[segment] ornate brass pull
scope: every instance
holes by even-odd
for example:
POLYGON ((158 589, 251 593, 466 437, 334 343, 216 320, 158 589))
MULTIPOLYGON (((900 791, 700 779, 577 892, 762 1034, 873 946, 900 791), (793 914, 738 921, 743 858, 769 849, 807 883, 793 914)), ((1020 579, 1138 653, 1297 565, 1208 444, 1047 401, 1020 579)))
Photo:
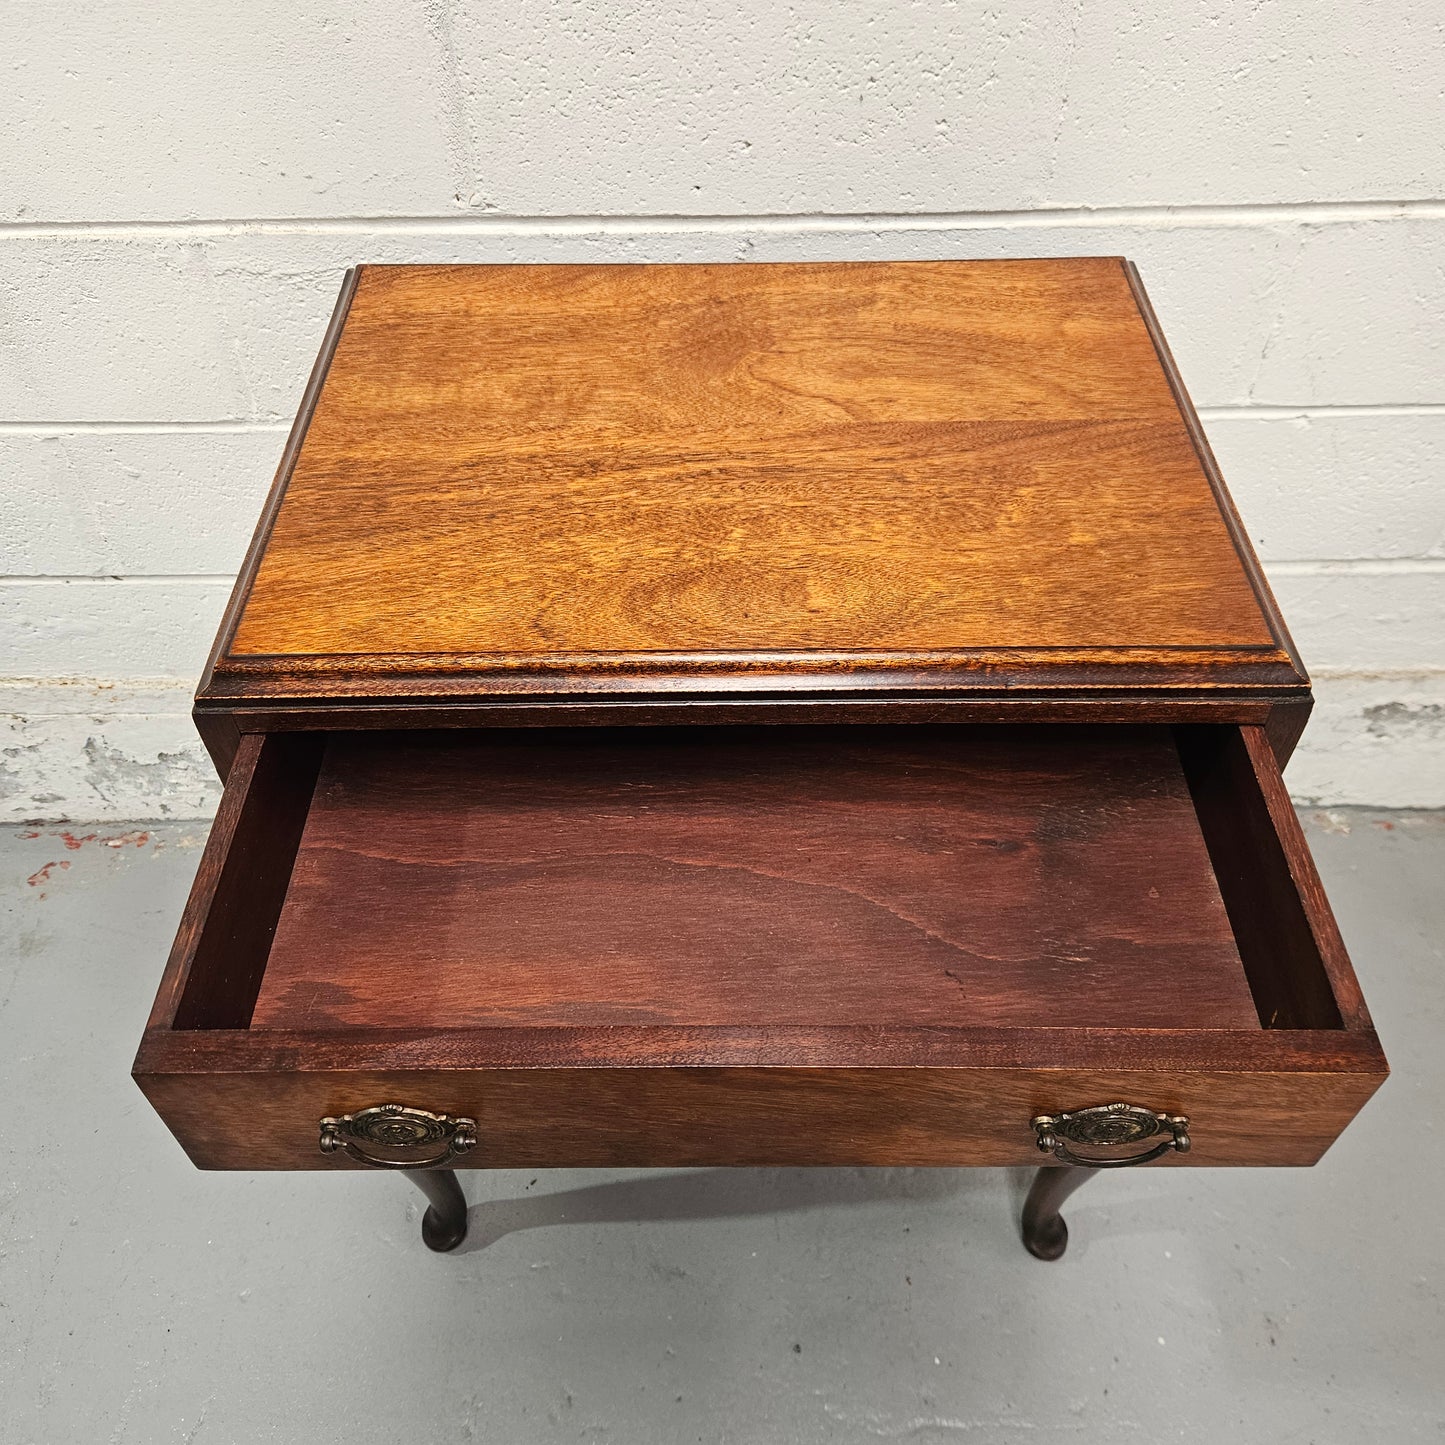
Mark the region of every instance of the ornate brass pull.
POLYGON ((477 1146, 476 1121, 470 1118, 448 1116, 389 1102, 347 1115, 321 1118, 319 1146, 323 1153, 341 1151, 360 1163, 375 1167, 398 1169, 420 1169, 446 1164, 477 1146))
POLYGON ((1041 1115, 1031 1120, 1038 1148, 1067 1164, 1091 1168, 1125 1167, 1150 1162, 1170 1151, 1187 1152, 1190 1147, 1187 1117, 1168 1115, 1134 1105, 1115 1103, 1052 1115, 1041 1115), (1078 1155, 1070 1148, 1070 1144, 1107 1148, 1143 1142, 1161 1135, 1167 1136, 1146 1151, 1121 1157, 1078 1155))

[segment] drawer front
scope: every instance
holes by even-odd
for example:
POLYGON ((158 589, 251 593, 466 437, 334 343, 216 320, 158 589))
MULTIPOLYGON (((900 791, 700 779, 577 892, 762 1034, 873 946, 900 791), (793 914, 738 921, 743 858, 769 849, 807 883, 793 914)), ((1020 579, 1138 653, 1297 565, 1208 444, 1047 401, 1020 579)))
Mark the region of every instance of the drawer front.
POLYGON ((211 1169, 323 1169, 360 1166, 342 1153, 322 1153, 319 1121, 392 1102, 476 1121, 477 1145, 453 1161, 460 1168, 762 1166, 1017 1166, 1041 1162, 1032 1118, 1121 1101, 1189 1118, 1190 1151, 1165 1156, 1172 1163, 1199 1165, 1307 1165, 1315 1163, 1379 1084, 1370 1074, 1083 1072, 1033 1069, 929 1069, 643 1068, 206 1076, 148 1076, 144 1090, 198 1167, 211 1169))

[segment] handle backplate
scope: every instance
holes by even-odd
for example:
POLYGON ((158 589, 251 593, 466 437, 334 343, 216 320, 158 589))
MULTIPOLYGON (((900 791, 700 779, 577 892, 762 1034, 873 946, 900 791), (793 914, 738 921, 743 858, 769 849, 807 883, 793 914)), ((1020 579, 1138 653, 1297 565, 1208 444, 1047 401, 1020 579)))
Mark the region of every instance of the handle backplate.
POLYGON ((1186 1152, 1190 1149, 1189 1122, 1186 1116, 1170 1115, 1127 1103, 1112 1103, 1054 1115, 1039 1115, 1032 1120, 1038 1148, 1067 1164, 1091 1168, 1125 1167, 1150 1162, 1171 1151, 1186 1152), (1155 1138, 1160 1140, 1149 1148, 1120 1156, 1111 1153, 1077 1153, 1070 1145, 1110 1151, 1143 1143, 1155 1138))
POLYGON ((390 1102, 351 1114, 323 1117, 319 1123, 319 1147, 324 1153, 343 1152, 358 1162, 374 1167, 398 1169, 418 1169, 445 1165, 477 1146, 476 1120, 469 1118, 435 1113, 390 1102))

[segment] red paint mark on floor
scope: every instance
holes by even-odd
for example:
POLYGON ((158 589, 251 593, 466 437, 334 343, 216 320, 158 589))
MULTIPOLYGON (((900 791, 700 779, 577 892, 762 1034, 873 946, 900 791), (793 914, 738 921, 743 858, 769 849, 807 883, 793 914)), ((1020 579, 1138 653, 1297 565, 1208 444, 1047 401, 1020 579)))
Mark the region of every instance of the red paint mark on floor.
POLYGON ((62 831, 55 835, 61 839, 67 849, 73 851, 81 849, 86 843, 94 842, 102 846, 117 848, 128 846, 143 847, 150 841, 150 833, 138 830, 116 835, 102 836, 97 833, 77 836, 68 831, 62 831))
POLYGON ((72 864, 67 860, 49 862, 29 877, 27 881, 30 886, 35 887, 50 881, 50 871, 58 867, 62 870, 68 870, 72 864))

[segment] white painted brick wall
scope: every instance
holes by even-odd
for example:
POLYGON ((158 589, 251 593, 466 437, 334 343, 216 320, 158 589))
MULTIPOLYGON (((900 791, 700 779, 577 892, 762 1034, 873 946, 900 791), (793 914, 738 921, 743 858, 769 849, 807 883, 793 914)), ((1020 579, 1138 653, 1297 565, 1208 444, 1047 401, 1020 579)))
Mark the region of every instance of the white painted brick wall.
POLYGON ((204 813, 216 790, 187 718, 188 700, 346 266, 359 261, 478 261, 870 259, 1123 253, 1137 260, 1316 683, 1320 706, 1289 776, 1297 795, 1326 802, 1445 805, 1445 102, 1445 14, 1436 3, 1247 4, 791 0, 492 4, 474 0, 255 0, 243 7, 150 0, 43 0, 0 7, 0 705, 0 817, 119 817, 204 813))

